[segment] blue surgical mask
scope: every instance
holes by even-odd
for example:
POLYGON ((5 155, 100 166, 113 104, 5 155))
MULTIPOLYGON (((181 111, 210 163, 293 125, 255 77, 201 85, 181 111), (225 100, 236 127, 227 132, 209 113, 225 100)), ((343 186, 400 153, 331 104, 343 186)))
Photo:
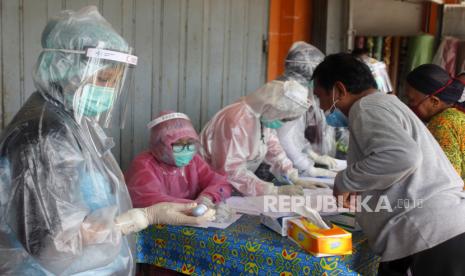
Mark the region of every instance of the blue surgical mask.
POLYGON ((183 167, 188 165, 193 158, 196 153, 196 150, 195 145, 186 145, 182 146, 173 146, 173 155, 176 167, 183 167))
POLYGON ((333 127, 348 127, 348 120, 346 116, 337 108, 336 107, 333 111, 326 115, 326 120, 327 124, 333 127))
POLYGON ((79 113, 89 117, 93 117, 98 115, 110 109, 113 103, 113 99, 115 92, 115 88, 102 86, 98 86, 93 84, 87 84, 83 87, 77 107, 79 113))
POLYGON ((284 123, 280 120, 275 120, 271 121, 265 120, 267 119, 260 118, 260 120, 262 123, 264 127, 273 129, 277 129, 283 126, 284 123))
POLYGON ((326 121, 329 126, 336 127, 348 127, 348 120, 346 116, 336 107, 336 103, 340 100, 336 100, 334 99, 335 95, 335 92, 333 88, 332 95, 333 99, 333 103, 330 109, 325 112, 326 121))

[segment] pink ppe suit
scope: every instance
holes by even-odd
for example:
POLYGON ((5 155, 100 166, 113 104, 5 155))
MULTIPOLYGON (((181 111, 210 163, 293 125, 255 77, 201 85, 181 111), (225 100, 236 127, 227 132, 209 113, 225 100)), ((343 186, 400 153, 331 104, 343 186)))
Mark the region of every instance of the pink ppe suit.
MULTIPOLYGON (((193 158, 187 166, 181 167, 176 167, 172 151, 172 144, 176 142, 180 139, 187 138, 195 141, 198 149, 198 136, 190 121, 186 119, 178 118, 174 118, 160 123, 151 128, 150 150, 139 154, 133 161, 130 167, 126 172, 125 177, 134 207, 146 207, 161 202, 191 202, 202 196, 207 196, 215 202, 219 201, 230 196, 231 192, 231 187, 228 183, 226 177, 214 171, 202 158, 199 154, 195 154, 193 158)), ((174 112, 162 112, 161 116, 174 112)))
POLYGON ((263 161, 271 166, 270 171, 277 177, 297 174, 297 170, 293 168, 292 162, 288 159, 279 142, 275 130, 263 127, 260 121, 261 116, 270 121, 301 116, 308 107, 308 90, 294 81, 271 81, 253 93, 222 109, 209 121, 202 131, 200 140, 204 150, 204 157, 217 171, 225 171, 232 186, 244 195, 251 196, 270 194, 274 187, 272 183, 261 180, 253 173, 263 161))

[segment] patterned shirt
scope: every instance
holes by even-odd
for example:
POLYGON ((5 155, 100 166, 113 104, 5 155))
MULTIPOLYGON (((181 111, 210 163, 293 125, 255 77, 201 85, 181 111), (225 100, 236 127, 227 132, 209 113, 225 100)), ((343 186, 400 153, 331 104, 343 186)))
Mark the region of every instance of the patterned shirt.
POLYGON ((449 108, 444 111, 434 116, 428 124, 428 128, 436 139, 449 159, 452 164, 459 174, 465 181, 465 113, 455 108, 449 108))

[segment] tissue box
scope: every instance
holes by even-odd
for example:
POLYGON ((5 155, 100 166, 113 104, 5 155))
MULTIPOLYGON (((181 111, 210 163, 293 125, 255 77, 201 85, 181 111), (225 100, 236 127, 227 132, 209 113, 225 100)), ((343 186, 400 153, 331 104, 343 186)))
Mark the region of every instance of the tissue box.
POLYGON ((282 236, 287 236, 288 232, 288 221, 292 219, 298 218, 301 216, 286 216, 276 217, 264 214, 260 214, 260 220, 262 224, 281 235, 282 236))
POLYGON ((315 256, 319 257, 339 255, 347 255, 352 254, 352 234, 336 225, 332 225, 332 228, 328 229, 322 229, 313 224, 312 222, 307 219, 302 217, 289 220, 288 223, 288 237, 298 245, 308 252, 315 256))
POLYGON ((330 222, 350 231, 361 231, 361 228, 355 219, 355 214, 353 213, 340 213, 340 214, 328 216, 324 218, 329 221, 331 221, 330 222))

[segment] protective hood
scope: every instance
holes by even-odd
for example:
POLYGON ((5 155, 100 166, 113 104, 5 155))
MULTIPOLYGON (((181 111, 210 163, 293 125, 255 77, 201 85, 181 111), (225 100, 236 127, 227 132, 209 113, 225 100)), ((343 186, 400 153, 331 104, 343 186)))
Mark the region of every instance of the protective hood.
POLYGON ((319 49, 309 44, 302 41, 294 42, 289 50, 285 62, 285 71, 283 77, 287 80, 293 79, 296 80, 303 85, 309 88, 314 70, 318 64, 322 62, 325 56, 319 49))
POLYGON ((269 121, 298 117, 305 113, 310 105, 308 98, 308 89, 303 86, 296 81, 291 80, 289 81, 272 81, 266 84, 251 94, 245 97, 244 99, 247 105, 251 107, 253 111, 269 121))
POLYGON ((150 150, 156 159, 170 165, 175 165, 172 148, 172 144, 183 138, 193 139, 196 143, 197 149, 198 149, 199 138, 188 116, 182 113, 178 113, 173 111, 162 111, 155 119, 148 124, 151 133, 150 142, 150 150))

